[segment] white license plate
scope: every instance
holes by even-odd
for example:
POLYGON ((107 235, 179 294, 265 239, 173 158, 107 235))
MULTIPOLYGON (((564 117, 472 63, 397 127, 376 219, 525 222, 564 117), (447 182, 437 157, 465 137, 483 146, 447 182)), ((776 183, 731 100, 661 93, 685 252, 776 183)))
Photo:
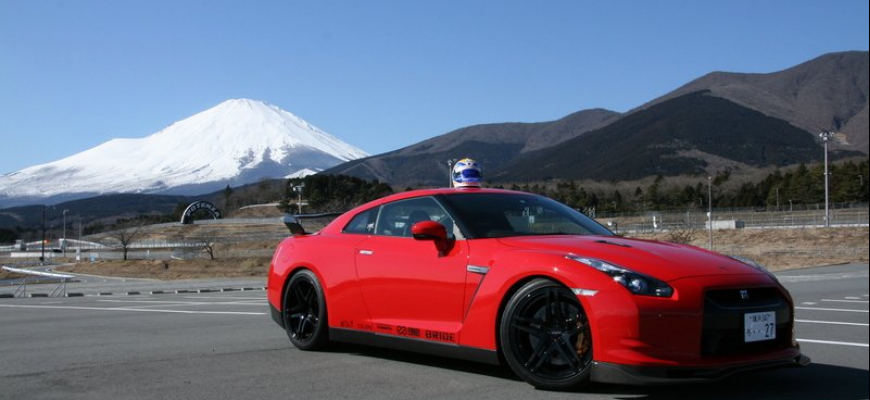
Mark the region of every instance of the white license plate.
POLYGON ((748 313, 744 315, 744 341, 748 343, 768 340, 772 340, 776 338, 776 314, 773 310, 768 312, 748 313))

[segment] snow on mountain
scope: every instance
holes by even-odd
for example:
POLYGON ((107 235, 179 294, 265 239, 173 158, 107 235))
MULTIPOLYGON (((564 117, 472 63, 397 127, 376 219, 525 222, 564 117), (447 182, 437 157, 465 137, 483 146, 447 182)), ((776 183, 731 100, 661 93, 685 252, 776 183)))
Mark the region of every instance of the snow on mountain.
POLYGON ((60 160, 0 176, 0 198, 41 198, 79 194, 126 193, 132 192, 145 193, 199 194, 208 191, 255 182, 264 178, 282 178, 308 175, 344 162, 368 156, 365 152, 330 135, 289 112, 261 101, 238 99, 226 101, 212 108, 175 123, 157 133, 138 139, 114 139, 93 148, 60 160))

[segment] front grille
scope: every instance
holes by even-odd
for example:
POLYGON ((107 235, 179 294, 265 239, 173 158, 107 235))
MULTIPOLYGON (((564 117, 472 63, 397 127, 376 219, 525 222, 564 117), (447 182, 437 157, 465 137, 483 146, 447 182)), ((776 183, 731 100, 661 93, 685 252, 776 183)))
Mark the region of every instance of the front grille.
POLYGON ((704 321, 701 355, 707 357, 713 357, 761 353, 786 348, 791 345, 792 324, 791 308, 788 302, 777 288, 740 288, 708 291, 705 296, 704 321), (776 338, 772 340, 744 343, 744 314, 765 311, 776 311, 776 338))

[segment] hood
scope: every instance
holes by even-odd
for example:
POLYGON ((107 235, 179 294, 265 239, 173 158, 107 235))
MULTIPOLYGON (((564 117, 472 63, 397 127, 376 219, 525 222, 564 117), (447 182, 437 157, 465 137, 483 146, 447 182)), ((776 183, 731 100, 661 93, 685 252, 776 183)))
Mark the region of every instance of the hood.
POLYGON ((763 274, 759 270, 729 257, 692 246, 663 242, 607 236, 538 236, 534 237, 515 237, 498 239, 503 245, 516 248, 572 254, 601 260, 666 281, 671 281, 682 278, 696 276, 753 274, 763 274))

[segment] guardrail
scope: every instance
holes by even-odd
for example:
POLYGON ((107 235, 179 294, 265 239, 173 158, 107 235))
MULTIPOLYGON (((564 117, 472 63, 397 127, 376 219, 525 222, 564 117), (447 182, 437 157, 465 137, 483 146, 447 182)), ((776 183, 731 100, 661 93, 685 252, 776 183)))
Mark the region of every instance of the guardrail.
MULTIPOLYGON (((2 269, 9 272, 18 274, 60 279, 61 281, 59 285, 47 296, 52 298, 59 297, 66 297, 66 284, 68 279, 74 279, 76 276, 42 271, 37 271, 3 266, 2 269)), ((27 296, 27 280, 25 279, 12 294, 14 298, 27 296)))

